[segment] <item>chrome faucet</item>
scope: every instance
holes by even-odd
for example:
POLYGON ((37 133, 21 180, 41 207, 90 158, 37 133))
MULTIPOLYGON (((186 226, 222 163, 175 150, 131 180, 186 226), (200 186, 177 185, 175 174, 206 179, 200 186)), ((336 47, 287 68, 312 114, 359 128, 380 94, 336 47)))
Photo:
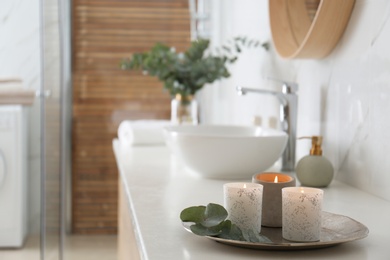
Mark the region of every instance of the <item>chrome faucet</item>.
POLYGON ((282 130, 287 133, 289 138, 285 149, 282 158, 282 171, 290 172, 295 170, 295 155, 296 139, 297 117, 297 104, 298 98, 296 93, 298 90, 298 84, 293 82, 288 82, 277 80, 282 83, 282 92, 267 90, 248 88, 240 86, 236 87, 237 93, 240 95, 244 95, 249 92, 271 95, 276 96, 280 102, 280 125, 282 130))

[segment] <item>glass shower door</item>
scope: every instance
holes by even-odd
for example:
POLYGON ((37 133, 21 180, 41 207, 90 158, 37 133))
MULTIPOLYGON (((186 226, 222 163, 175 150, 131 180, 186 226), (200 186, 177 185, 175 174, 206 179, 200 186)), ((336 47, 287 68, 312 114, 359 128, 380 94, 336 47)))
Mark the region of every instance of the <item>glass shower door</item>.
POLYGON ((60 0, 56 1, 48 0, 41 0, 41 40, 42 60, 41 75, 42 81, 40 94, 41 108, 41 163, 42 167, 41 190, 41 259, 50 260, 63 259, 63 239, 65 232, 65 196, 66 172, 68 168, 67 160, 70 147, 70 135, 67 130, 67 108, 69 108, 68 96, 70 92, 66 83, 69 74, 69 69, 67 69, 69 62, 69 58, 63 53, 71 53, 65 49, 70 45, 66 44, 69 39, 65 39, 68 33, 67 28, 69 28, 66 23, 71 17, 66 14, 69 4, 67 1, 60 0))

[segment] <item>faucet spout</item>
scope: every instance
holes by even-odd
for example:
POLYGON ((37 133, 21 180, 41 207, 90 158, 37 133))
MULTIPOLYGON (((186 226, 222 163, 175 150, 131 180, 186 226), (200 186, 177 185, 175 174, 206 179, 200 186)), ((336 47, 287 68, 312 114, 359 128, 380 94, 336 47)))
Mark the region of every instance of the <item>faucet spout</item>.
POLYGON ((296 83, 290 84, 284 82, 282 92, 267 90, 250 88, 238 86, 236 90, 239 95, 244 95, 251 92, 259 94, 272 95, 278 98, 280 105, 280 114, 279 116, 281 129, 288 134, 289 138, 284 152, 282 158, 282 171, 290 172, 295 170, 295 155, 296 139, 297 117, 297 102, 298 98, 296 92, 298 90, 298 86, 296 83))
POLYGON ((237 85, 236 90, 239 95, 245 95, 249 92, 257 93, 261 94, 272 95, 277 97, 282 105, 287 105, 288 101, 285 96, 284 93, 270 90, 258 89, 244 87, 238 86, 237 85))

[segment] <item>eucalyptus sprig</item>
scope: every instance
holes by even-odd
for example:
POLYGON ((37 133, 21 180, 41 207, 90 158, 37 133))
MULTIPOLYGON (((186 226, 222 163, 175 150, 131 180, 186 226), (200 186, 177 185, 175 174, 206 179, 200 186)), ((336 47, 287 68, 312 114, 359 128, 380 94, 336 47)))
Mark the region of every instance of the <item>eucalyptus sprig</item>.
POLYGON ((245 37, 235 37, 228 41, 220 47, 212 50, 209 49, 210 40, 204 39, 199 39, 191 42, 191 46, 184 52, 176 52, 175 48, 166 45, 162 43, 156 43, 149 52, 133 53, 132 56, 121 61, 121 68, 125 70, 141 69, 146 74, 157 77, 160 81, 164 82, 164 88, 173 96, 180 94, 184 99, 188 96, 192 96, 207 83, 212 83, 217 80, 230 77, 230 73, 226 65, 235 62, 238 58, 238 54, 241 53, 243 48, 261 47, 267 50, 269 46, 267 42, 263 43, 257 40, 249 39, 245 37))
POLYGON ((245 241, 256 243, 273 243, 268 238, 252 230, 241 230, 238 226, 234 224, 229 220, 225 219, 228 217, 228 213, 224 207, 218 204, 209 203, 207 206, 195 206, 187 208, 182 211, 180 215, 180 219, 184 222, 193 222, 194 224, 190 226, 190 230, 195 234, 201 236, 209 236, 232 240, 245 241))

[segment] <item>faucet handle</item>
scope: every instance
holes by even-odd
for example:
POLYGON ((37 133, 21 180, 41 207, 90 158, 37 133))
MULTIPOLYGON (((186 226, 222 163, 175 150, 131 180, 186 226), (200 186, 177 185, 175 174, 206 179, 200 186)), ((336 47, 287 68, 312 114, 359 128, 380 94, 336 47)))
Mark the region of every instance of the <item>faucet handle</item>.
POLYGON ((286 81, 271 77, 267 77, 267 79, 283 83, 283 87, 282 92, 286 94, 290 93, 294 93, 298 91, 299 87, 298 83, 294 82, 290 82, 286 81))

